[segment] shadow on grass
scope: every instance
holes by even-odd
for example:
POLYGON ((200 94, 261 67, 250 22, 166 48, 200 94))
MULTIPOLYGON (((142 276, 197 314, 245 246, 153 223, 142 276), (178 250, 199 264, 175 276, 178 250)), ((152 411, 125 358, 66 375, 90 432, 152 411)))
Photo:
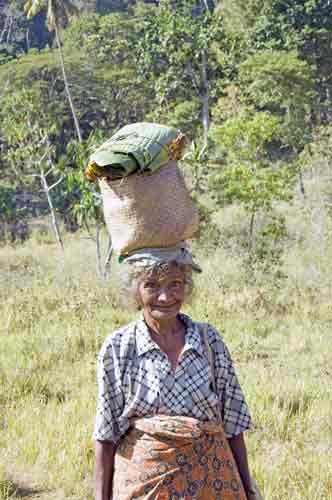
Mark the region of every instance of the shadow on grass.
POLYGON ((5 481, 0 484, 0 499, 4 498, 6 500, 27 499, 31 498, 38 499, 40 495, 41 495, 47 492, 39 488, 34 487, 30 487, 26 485, 15 482, 9 479, 5 481))

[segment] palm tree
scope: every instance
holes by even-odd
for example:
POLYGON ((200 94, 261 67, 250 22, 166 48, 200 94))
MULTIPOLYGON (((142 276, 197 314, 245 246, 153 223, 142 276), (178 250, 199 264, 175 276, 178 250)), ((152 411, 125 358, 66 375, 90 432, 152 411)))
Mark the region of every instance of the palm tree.
POLYGON ((24 9, 27 14, 27 18, 30 19, 34 17, 39 11, 46 7, 47 7, 47 25, 50 32, 54 31, 57 45, 66 93, 69 103, 79 142, 82 143, 82 138, 78 120, 73 103, 67 78, 61 41, 59 31, 61 27, 66 25, 72 18, 78 14, 78 10, 72 2, 71 0, 28 0, 24 6, 24 9))

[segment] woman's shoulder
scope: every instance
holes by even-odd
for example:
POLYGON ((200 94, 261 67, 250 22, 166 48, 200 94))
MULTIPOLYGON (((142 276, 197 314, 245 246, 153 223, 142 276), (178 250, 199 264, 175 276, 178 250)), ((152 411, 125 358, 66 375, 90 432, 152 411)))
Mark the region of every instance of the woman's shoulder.
POLYGON ((137 320, 130 323, 110 332, 105 339, 103 343, 100 352, 100 356, 107 352, 112 351, 115 353, 119 353, 128 350, 129 347, 135 344, 135 332, 137 324, 137 320))
POLYGON ((229 352, 224 340, 222 334, 219 329, 207 322, 196 321, 188 317, 197 331, 199 331, 201 337, 203 340, 203 336, 207 336, 207 341, 208 339, 209 344, 214 351, 215 352, 219 352, 228 358, 229 352))

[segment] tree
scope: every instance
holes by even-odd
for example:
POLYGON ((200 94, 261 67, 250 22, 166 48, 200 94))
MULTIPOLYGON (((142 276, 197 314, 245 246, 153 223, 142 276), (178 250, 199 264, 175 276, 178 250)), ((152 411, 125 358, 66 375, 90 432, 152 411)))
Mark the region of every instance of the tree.
POLYGON ((133 47, 138 43, 136 30, 137 20, 119 13, 113 13, 105 16, 93 15, 83 15, 66 29, 64 35, 64 45, 69 54, 85 52, 85 64, 76 64, 71 61, 71 77, 75 89, 75 83, 79 84, 80 94, 79 104, 83 108, 79 108, 82 127, 86 136, 96 128, 109 133, 130 122, 143 121, 155 104, 151 90, 146 82, 139 82, 137 72, 137 61, 133 47))
POLYGON ((205 178, 206 181, 206 165, 208 160, 208 156, 207 145, 200 145, 195 143, 195 141, 192 141, 190 148, 184 155, 181 162, 185 167, 188 166, 190 167, 190 173, 193 180, 192 185, 192 189, 196 194, 202 192, 202 182, 205 178))
MULTIPOLYGON (((293 51, 288 52, 272 50, 258 51, 239 66, 239 78, 244 89, 244 94, 252 105, 261 110, 268 110, 282 118, 281 140, 284 148, 289 148, 294 158, 296 158, 305 145, 310 139, 311 124, 310 117, 316 100, 315 83, 312 69, 307 62, 299 59, 297 53, 293 51)), ((305 194, 301 168, 298 168, 301 191, 305 194)))
POLYGON ((54 161, 55 148, 51 141, 51 137, 57 133, 59 124, 51 120, 46 104, 42 98, 41 88, 36 85, 29 89, 24 88, 14 93, 7 93, 2 105, 2 131, 7 147, 6 158, 18 182, 34 184, 37 177, 47 200, 51 216, 52 225, 57 242, 63 251, 63 244, 56 215, 55 209, 51 195, 51 191, 64 179, 57 171, 54 161))
POLYGON ((77 9, 70 0, 28 0, 24 7, 27 14, 28 19, 30 19, 36 15, 40 10, 47 6, 47 24, 50 32, 54 31, 57 45, 66 93, 72 114, 77 135, 79 141, 82 142, 82 138, 79 124, 72 99, 65 68, 64 59, 61 40, 59 31, 61 26, 66 25, 73 16, 77 14, 77 9))
POLYGON ((243 205, 249 216, 247 245, 250 261, 257 252, 254 244, 255 235, 260 237, 259 258, 263 258, 262 248, 266 249, 266 241, 273 237, 274 244, 285 235, 286 228, 283 217, 275 215, 274 206, 277 201, 287 201, 291 200, 294 175, 292 169, 280 162, 278 166, 273 165, 269 158, 269 144, 279 139, 281 131, 279 119, 266 112, 246 112, 241 115, 227 119, 223 124, 212 129, 211 134, 216 144, 217 151, 224 159, 224 164, 211 179, 211 186, 216 195, 218 203, 222 206, 228 203, 236 202, 243 205), (267 217, 269 221, 261 231, 257 230, 255 226, 258 215, 267 217))
POLYGON ((103 262, 102 256, 101 231, 104 221, 101 196, 99 191, 94 184, 86 180, 83 173, 86 167, 88 158, 92 149, 93 149, 104 140, 102 134, 91 134, 85 142, 71 141, 67 146, 66 154, 60 160, 60 168, 66 180, 68 192, 73 194, 75 199, 71 209, 78 218, 80 223, 85 225, 89 234, 88 239, 94 241, 96 250, 96 261, 97 273, 100 279, 106 280, 110 269, 110 264, 113 250, 111 237, 109 235, 105 257, 103 262), (95 226, 95 235, 90 234, 90 229, 89 225, 91 220, 95 226))
MULTIPOLYGON (((304 60, 313 68, 317 90, 319 94, 322 107, 330 106, 332 87, 332 64, 331 60, 332 26, 332 3, 328 0, 267 0, 263 2, 259 0, 232 0, 233 9, 227 10, 232 22, 238 6, 240 6, 241 16, 241 31, 247 42, 247 52, 252 54, 260 50, 296 51, 300 59, 304 60)), ((223 0, 221 4, 229 4, 231 0, 223 0)))
POLYGON ((1 9, 2 13, 2 19, 0 22, 0 50, 7 56, 13 57, 16 52, 24 50, 22 48, 25 44, 27 33, 23 15, 16 1, 10 1, 1 9))
POLYGON ((210 121, 210 107, 211 79, 214 73, 220 71, 213 59, 211 51, 212 47, 223 39, 222 19, 206 8, 205 2, 184 0, 175 4, 170 0, 162 0, 157 8, 147 15, 141 25, 140 37, 137 46, 138 69, 142 80, 148 80, 153 89, 159 103, 159 107, 169 112, 173 106, 185 101, 190 101, 194 96, 199 98, 201 105, 201 120, 204 140, 206 144, 210 121))
POLYGON ((0 10, 1 14, 0 23, 0 64, 6 61, 16 57, 25 52, 26 53, 33 47, 41 48, 50 42, 50 34, 44 26, 42 14, 36 16, 32 23, 27 21, 25 14, 22 11, 22 2, 19 0, 0 0, 0 10))

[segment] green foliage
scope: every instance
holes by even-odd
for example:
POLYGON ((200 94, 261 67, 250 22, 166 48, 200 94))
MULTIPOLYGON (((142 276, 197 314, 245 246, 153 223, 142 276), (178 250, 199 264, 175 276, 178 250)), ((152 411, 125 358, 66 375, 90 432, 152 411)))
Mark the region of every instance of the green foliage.
POLYGON ((24 9, 27 15, 27 19, 29 20, 36 16, 42 9, 47 9, 47 23, 49 31, 54 31, 56 26, 65 26, 74 15, 75 17, 78 13, 78 10, 74 3, 70 0, 29 0, 24 4, 24 9))
POLYGON ((208 145, 197 144, 193 140, 190 147, 190 148, 184 155, 181 163, 184 167, 184 169, 190 169, 190 175, 192 179, 192 188, 194 192, 198 193, 202 191, 203 185, 206 185, 207 175, 208 149, 208 145))
POLYGON ((198 244, 201 248, 208 252, 214 252, 219 247, 222 236, 221 232, 219 228, 213 219, 214 210, 201 202, 196 192, 192 193, 192 197, 198 209, 200 223, 198 232, 196 236, 198 244))
POLYGON ((217 149, 224 159, 225 165, 215 174, 211 177, 210 186, 215 192, 217 203, 224 206, 230 203, 238 203, 243 205, 248 215, 248 237, 244 245, 248 250, 248 262, 250 272, 256 262, 262 262, 269 265, 280 263, 282 248, 280 244, 284 239, 286 232, 283 218, 275 213, 275 206, 277 202, 288 202, 292 199, 294 182, 296 170, 288 165, 273 166, 270 160, 268 147, 271 142, 280 139, 280 119, 265 112, 258 112, 253 114, 245 114, 227 120, 220 126, 214 128, 211 134, 217 145, 217 149), (266 222, 263 229, 254 227, 258 216, 265 217, 266 222))
POLYGON ((278 112, 283 112, 287 111, 291 108, 308 106, 313 103, 313 99, 315 95, 314 88, 314 83, 312 70, 307 62, 300 59, 295 51, 286 52, 266 50, 257 52, 240 65, 239 72, 239 77, 245 91, 252 102, 259 108, 269 108, 278 112))
POLYGON ((26 210, 24 207, 20 208, 18 207, 16 199, 16 187, 5 183, 0 183, 0 222, 7 224, 15 221, 18 217, 23 218, 26 214, 26 210))
POLYGON ((332 67, 330 57, 330 50, 332 39, 332 7, 329 1, 323 0, 295 0, 291 2, 285 2, 281 0, 269 0, 263 3, 258 0, 251 0, 244 6, 245 18, 249 19, 246 26, 249 30, 248 42, 252 51, 267 49, 274 49, 288 51, 296 50, 299 54, 300 58, 305 60, 314 67, 315 76, 322 102, 327 101, 332 86, 331 73, 332 67))
MULTIPOLYGON (((185 101, 178 103, 174 103, 174 106, 166 114, 163 118, 165 122, 169 125, 179 129, 186 134, 188 138, 193 139, 199 132, 201 128, 201 124, 200 113, 201 113, 199 101, 194 98, 189 101, 185 101)), ((153 113, 154 120, 158 120, 157 116, 161 116, 156 109, 153 113)))
POLYGON ((135 63, 135 56, 133 49, 137 41, 136 34, 136 28, 137 22, 124 14, 115 13, 95 19, 94 29, 91 29, 91 24, 94 19, 88 19, 88 26, 85 27, 84 42, 85 46, 90 56, 102 64, 113 65, 120 64, 124 64, 129 67, 135 63), (88 32, 85 31, 88 27, 88 32))
POLYGON ((90 136, 87 141, 80 143, 74 140, 68 143, 66 154, 61 158, 59 168, 61 172, 65 175, 67 190, 72 199, 72 204, 71 209, 73 213, 78 219, 80 223, 99 222, 103 222, 102 207, 102 203, 99 191, 93 183, 87 181, 84 176, 84 171, 87 165, 87 159, 94 148, 103 141, 103 137, 99 134, 90 136))
POLYGON ((174 100, 178 106, 181 101, 190 101, 193 95, 196 99, 203 99, 205 95, 213 86, 213 82, 220 74, 220 69, 216 62, 215 53, 211 50, 214 44, 221 44, 224 36, 221 18, 203 9, 194 9, 197 4, 188 0, 177 3, 176 10, 170 0, 163 0, 159 5, 158 10, 153 10, 140 25, 140 35, 137 46, 138 68, 138 73, 142 81, 148 80, 161 110, 171 111, 174 100), (204 76, 203 66, 205 65, 208 78, 208 88, 204 76))
POLYGON ((292 194, 291 188, 294 181, 294 175, 288 167, 281 167, 277 169, 265 167, 257 163, 251 166, 238 164, 233 164, 229 167, 223 168, 221 173, 216 174, 213 178, 212 184, 214 188, 218 190, 218 200, 223 206, 227 203, 238 202, 243 203, 245 207, 250 213, 265 212, 270 212, 273 208, 273 204, 277 201, 290 201, 292 194))
POLYGON ((259 109, 267 109, 281 117, 280 139, 284 146, 289 146, 292 150, 299 151, 310 138, 310 115, 315 102, 316 93, 312 69, 306 61, 300 60, 295 52, 270 51, 258 52, 239 66, 239 77, 248 99, 259 109))
POLYGON ((211 133, 211 137, 216 143, 217 150, 223 156, 227 156, 229 161, 254 161, 258 160, 262 161, 267 155, 267 145, 274 140, 278 140, 280 136, 280 120, 276 117, 266 112, 258 112, 253 114, 243 114, 225 121, 223 125, 212 128, 211 133))
MULTIPOLYGON (((3 119, 1 177, 6 182, 22 182, 33 191, 37 191, 37 184, 30 174, 41 153, 34 144, 36 129, 26 130, 24 112, 29 113, 42 132, 48 130, 52 160, 68 181, 57 186, 54 192, 54 202, 65 219, 75 205, 75 217, 99 220, 98 193, 80 177, 96 135, 107 137, 127 122, 147 120, 170 124, 183 130, 192 144, 186 155, 187 173, 193 187, 211 208, 216 200, 223 206, 232 203, 246 205, 249 219, 254 212, 254 234, 259 235, 258 218, 261 212, 270 217, 276 203, 285 201, 293 187, 294 179, 309 162, 300 153, 313 145, 313 127, 320 118, 322 91, 327 92, 331 74, 328 47, 330 36, 329 6, 320 0, 285 2, 277 0, 220 1, 213 12, 212 3, 193 0, 150 2, 110 2, 106 1, 73 2, 83 15, 68 23, 75 10, 70 1, 29 0, 27 7, 30 14, 35 16, 29 25, 25 19, 22 7, 16 0, 11 0, 4 11, 5 15, 0 28, 13 16, 11 62, 0 65, 0 77, 4 83, 2 114, 3 119), (47 47, 51 40, 41 28, 47 15, 46 6, 51 6, 49 21, 56 18, 63 29, 64 53, 70 84, 70 91, 82 133, 84 143, 81 150, 76 144, 72 118, 65 102, 66 95, 56 51, 47 47), (210 108, 205 115, 213 118, 209 147, 201 157, 200 137, 205 129, 201 113, 205 104, 210 108), (22 107, 22 89, 35 94, 35 111, 22 107), (44 47, 44 50, 30 49, 27 54, 19 54, 28 48, 23 38, 27 27, 32 47, 44 47), (24 149, 18 146, 23 139, 24 149)), ((3 51, 3 57, 7 59, 9 52, 3 51)), ((266 242, 269 235, 264 233, 263 238, 266 242)), ((330 119, 327 111, 323 119, 330 119)))
POLYGON ((63 31, 63 35, 62 37, 64 45, 68 52, 74 50, 74 51, 85 49, 86 43, 90 36, 97 36, 99 29, 99 23, 101 22, 101 18, 98 14, 94 13, 84 13, 69 25, 67 29, 63 31))
POLYGON ((50 37, 46 29, 43 24, 42 16, 37 16, 32 23, 28 22, 22 8, 22 2, 19 0, 2 0, 0 3, 1 18, 0 19, 0 64, 3 64, 11 59, 15 59, 19 55, 27 51, 32 47, 43 47, 50 42, 50 37))
POLYGON ((35 173, 36 165, 40 160, 47 166, 49 159, 55 152, 55 147, 52 143, 52 137, 56 137, 61 128, 62 122, 62 117, 59 108, 56 108, 56 103, 50 99, 49 91, 49 87, 40 82, 29 88, 24 87, 14 93, 7 93, 3 100, 3 106, 1 111, 2 117, 2 131, 6 146, 6 152, 5 157, 10 165, 12 174, 19 183, 30 183, 34 181, 31 175, 35 173), (45 156, 45 146, 49 154, 45 156))

